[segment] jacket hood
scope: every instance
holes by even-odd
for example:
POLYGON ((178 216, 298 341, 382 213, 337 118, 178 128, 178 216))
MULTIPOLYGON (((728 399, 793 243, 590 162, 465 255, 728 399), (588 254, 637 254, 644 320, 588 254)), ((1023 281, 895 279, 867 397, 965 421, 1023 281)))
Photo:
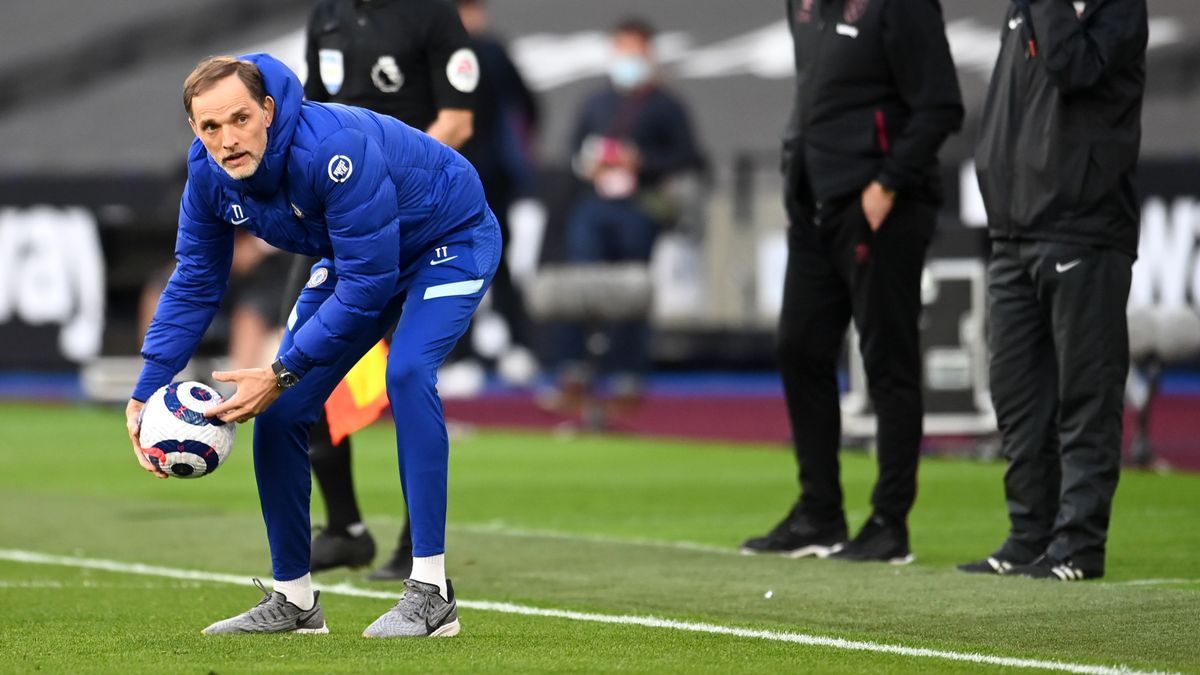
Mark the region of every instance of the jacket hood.
MULTIPOLYGON (((208 166, 224 186, 256 196, 268 196, 276 192, 282 181, 286 169, 289 150, 299 121, 303 91, 303 86, 297 75, 276 58, 264 53, 253 53, 237 57, 254 63, 261 72, 267 93, 275 102, 275 111, 272 123, 268 130, 268 142, 261 162, 255 173, 247 179, 240 180, 230 177, 209 154, 207 160, 208 166)), ((198 138, 193 144, 201 144, 198 138)))

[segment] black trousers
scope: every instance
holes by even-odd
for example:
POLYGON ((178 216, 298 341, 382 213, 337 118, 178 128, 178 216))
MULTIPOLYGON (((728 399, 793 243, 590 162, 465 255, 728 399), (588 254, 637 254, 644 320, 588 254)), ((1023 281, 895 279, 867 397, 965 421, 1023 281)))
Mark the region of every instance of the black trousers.
POLYGON ((1126 313, 1133 261, 1130 255, 1111 249, 1053 242, 994 240, 988 275, 990 322, 991 390, 1002 439, 1003 453, 1008 462, 1004 483, 1012 531, 995 555, 1010 560, 1026 560, 1046 552, 1054 558, 1070 559, 1085 569, 1103 573, 1107 529, 1119 473, 1124 387, 1130 365, 1126 313))
POLYGON ((812 211, 789 200, 789 254, 779 332, 778 353, 799 470, 802 511, 816 520, 844 521, 839 459, 841 428, 837 367, 850 319, 858 330, 870 397, 878 420, 877 436, 879 475, 871 500, 875 513, 895 523, 904 523, 915 499, 917 469, 923 425, 918 319, 921 308, 920 280, 938 209, 931 203, 901 196, 882 227, 872 234, 862 210, 860 196, 856 194, 812 211))

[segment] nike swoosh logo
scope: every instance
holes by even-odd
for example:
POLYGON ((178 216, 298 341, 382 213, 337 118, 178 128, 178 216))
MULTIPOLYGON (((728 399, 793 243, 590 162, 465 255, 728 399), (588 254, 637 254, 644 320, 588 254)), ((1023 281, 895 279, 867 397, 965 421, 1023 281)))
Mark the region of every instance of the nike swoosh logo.
POLYGON ((438 265, 455 259, 459 256, 451 256, 451 257, 434 260, 430 260, 430 265, 438 265))
POLYGON ((239 220, 234 220, 230 222, 235 225, 239 225, 249 221, 248 220, 250 218, 246 217, 239 220))
POLYGON ((431 635, 444 624, 450 613, 450 606, 447 606, 445 611, 440 618, 431 623, 431 618, 428 614, 424 620, 427 631, 427 635, 431 635))
POLYGON ((1078 259, 1065 263, 1057 263, 1055 266, 1056 271, 1059 273, 1063 273, 1072 269, 1078 265, 1082 263, 1082 259, 1078 259))

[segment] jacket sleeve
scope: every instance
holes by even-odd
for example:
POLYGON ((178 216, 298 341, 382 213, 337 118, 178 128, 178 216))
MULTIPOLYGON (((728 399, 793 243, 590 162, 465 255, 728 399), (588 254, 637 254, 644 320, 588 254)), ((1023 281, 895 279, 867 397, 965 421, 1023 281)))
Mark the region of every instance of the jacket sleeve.
POLYGON ((802 156, 797 153, 802 150, 801 145, 803 141, 801 129, 802 125, 801 119, 802 113, 802 96, 799 84, 801 76, 798 72, 797 77, 797 84, 794 91, 794 98, 792 110, 782 136, 780 166, 782 171, 786 173, 792 168, 798 157, 802 156))
POLYGON ((653 122, 653 126, 658 132, 651 146, 639 149, 641 156, 640 174, 644 179, 653 182, 684 170, 697 169, 702 165, 701 155, 694 137, 687 111, 677 99, 663 92, 658 104, 646 108, 647 111, 653 110, 656 118, 653 122))
POLYGON ((592 120, 596 106, 596 97, 588 97, 580 106, 571 133, 569 142, 573 157, 577 157, 583 148, 584 141, 592 134, 596 133, 595 126, 592 120))
POLYGON ((337 280, 334 291, 295 335, 293 345, 281 358, 288 369, 301 377, 314 367, 332 364, 365 331, 374 330, 377 319, 394 295, 399 277, 400 243, 397 190, 389 175, 383 153, 375 141, 355 130, 344 129, 328 137, 314 153, 309 178, 316 194, 324 203, 327 228, 333 252, 337 280))
POLYGON ((940 7, 936 0, 888 0, 884 10, 884 45, 890 68, 901 98, 909 110, 908 122, 891 144, 879 178, 880 182, 889 189, 901 190, 917 182, 930 165, 936 163, 938 151, 947 137, 961 128, 964 112, 956 71, 950 52, 940 7))
POLYGON ((508 96, 501 96, 501 122, 506 132, 501 134, 504 165, 513 187, 513 193, 517 198, 534 194, 536 159, 532 139, 536 137, 541 112, 538 98, 530 89, 504 48, 497 43, 495 53, 495 60, 501 74, 497 76, 494 89, 503 87, 508 96))
POLYGON ((176 247, 176 266, 160 298, 142 347, 144 365, 131 398, 144 402, 160 387, 168 383, 188 362, 218 309, 228 284, 233 251, 233 226, 217 217, 204 196, 190 180, 185 187, 181 202, 176 247))
POLYGON ((478 59, 471 48, 468 35, 452 3, 429 3, 431 15, 425 38, 425 49, 428 55, 429 74, 435 107, 439 111, 445 109, 474 110, 476 105, 475 93, 480 75, 478 59))
POLYGON ((596 132, 593 121, 596 97, 588 97, 580 106, 569 139, 569 146, 571 150, 571 166, 577 178, 584 179, 586 171, 589 167, 584 166, 584 158, 583 153, 585 141, 596 132))
POLYGON ((307 70, 304 86, 304 93, 307 100, 319 102, 329 102, 329 94, 325 87, 320 73, 319 42, 317 34, 317 27, 322 20, 324 4, 319 4, 314 7, 309 19, 306 32, 305 51, 307 70))
POLYGON ((542 119, 541 103, 537 95, 533 92, 517 67, 505 49, 502 48, 498 50, 503 69, 508 74, 504 77, 510 93, 519 111, 521 119, 527 127, 528 134, 533 137, 542 119))
POLYGON ((1109 0, 1097 8, 1087 22, 1079 20, 1071 0, 1036 0, 1029 5, 1038 48, 1049 76, 1063 94, 1069 94, 1088 89, 1100 83, 1105 77, 1143 54, 1148 42, 1148 18, 1145 0, 1109 0))
POLYGON ((799 38, 796 31, 795 9, 793 0, 786 2, 787 22, 793 42, 795 73, 793 88, 793 105, 783 134, 782 141, 784 156, 782 160, 785 169, 790 160, 789 154, 796 143, 800 140, 801 134, 802 99, 802 85, 804 81, 804 64, 800 63, 798 42, 799 38))

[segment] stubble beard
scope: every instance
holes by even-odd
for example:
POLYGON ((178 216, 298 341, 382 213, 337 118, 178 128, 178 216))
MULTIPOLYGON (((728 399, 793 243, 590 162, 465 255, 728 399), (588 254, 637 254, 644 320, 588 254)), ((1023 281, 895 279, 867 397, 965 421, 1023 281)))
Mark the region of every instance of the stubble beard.
POLYGON ((262 156, 248 151, 246 155, 248 162, 242 166, 234 167, 228 167, 222 161, 221 165, 223 170, 232 178, 236 180, 242 180, 247 179, 254 175, 261 162, 262 156))

